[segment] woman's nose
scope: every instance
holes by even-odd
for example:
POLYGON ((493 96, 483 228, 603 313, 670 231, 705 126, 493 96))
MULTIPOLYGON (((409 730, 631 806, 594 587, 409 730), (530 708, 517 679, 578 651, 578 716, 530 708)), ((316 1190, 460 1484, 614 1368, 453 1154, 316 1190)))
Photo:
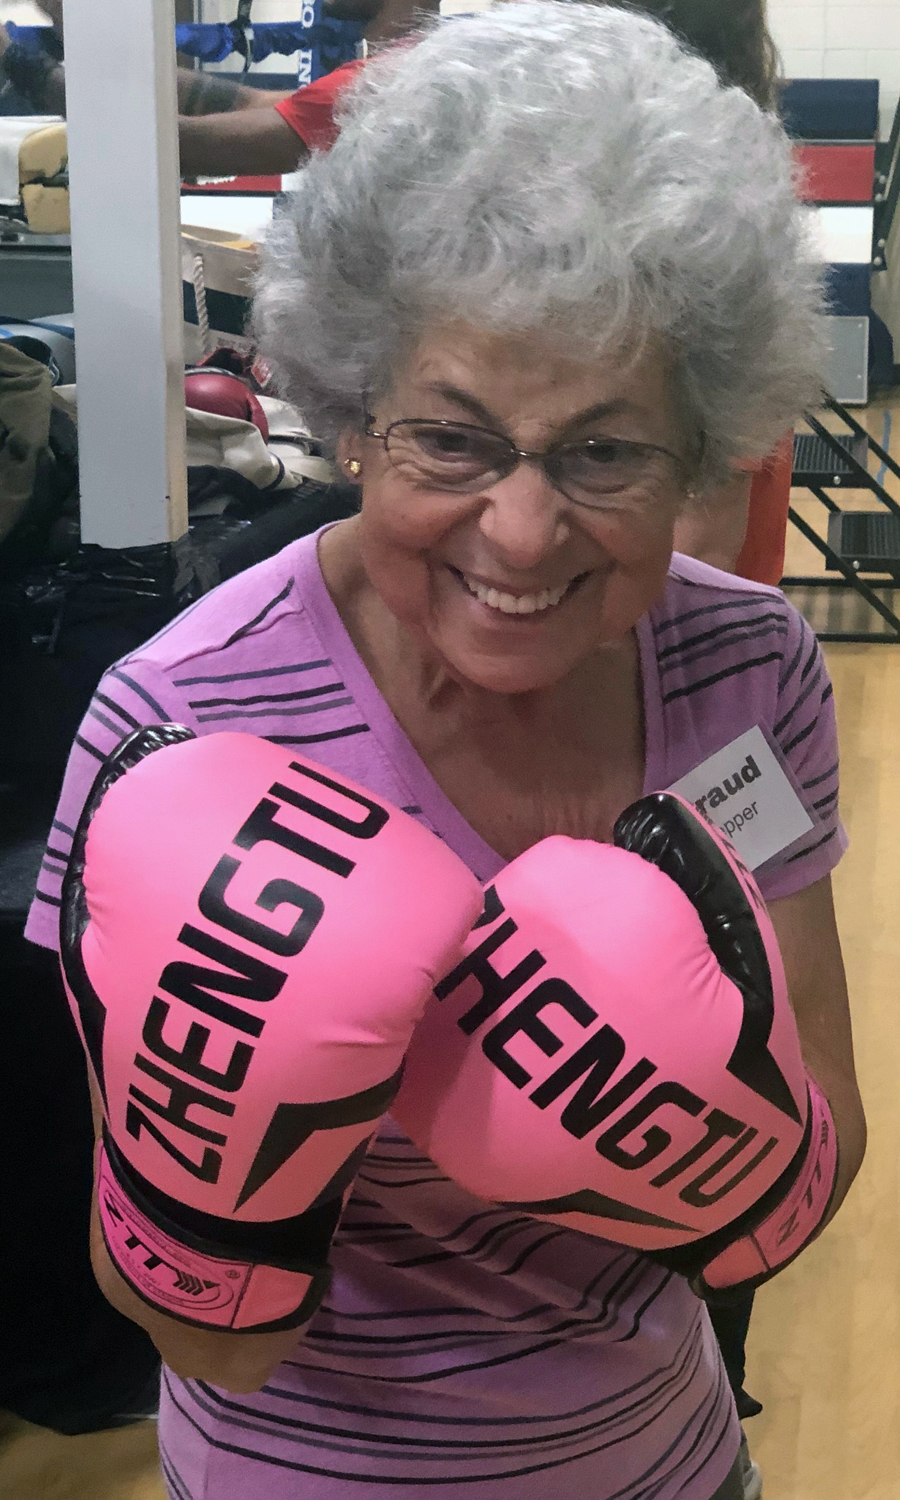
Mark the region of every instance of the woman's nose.
POLYGON ((540 464, 533 461, 522 461, 512 473, 492 487, 480 519, 481 532, 509 567, 523 570, 532 569, 568 538, 570 527, 566 516, 567 501, 552 484, 540 464))

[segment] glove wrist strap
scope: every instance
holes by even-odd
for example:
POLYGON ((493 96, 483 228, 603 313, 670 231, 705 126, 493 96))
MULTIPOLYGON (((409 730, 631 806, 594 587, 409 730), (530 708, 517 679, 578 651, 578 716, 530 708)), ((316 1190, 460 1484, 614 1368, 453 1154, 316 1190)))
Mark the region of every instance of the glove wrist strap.
POLYGON ((212 1255, 179 1242, 137 1208, 114 1175, 105 1147, 100 1149, 97 1187, 100 1223, 109 1255, 122 1277, 143 1301, 172 1317, 199 1327, 237 1332, 273 1332, 302 1325, 314 1314, 327 1285, 327 1268, 310 1273, 212 1255))
POLYGON ((836 1182, 838 1166, 838 1143, 832 1115, 827 1099, 813 1079, 808 1076, 810 1123, 809 1144, 799 1171, 789 1191, 758 1225, 720 1253, 705 1266, 698 1280, 698 1289, 704 1296, 725 1288, 758 1286, 787 1265, 820 1231, 828 1214, 836 1182))

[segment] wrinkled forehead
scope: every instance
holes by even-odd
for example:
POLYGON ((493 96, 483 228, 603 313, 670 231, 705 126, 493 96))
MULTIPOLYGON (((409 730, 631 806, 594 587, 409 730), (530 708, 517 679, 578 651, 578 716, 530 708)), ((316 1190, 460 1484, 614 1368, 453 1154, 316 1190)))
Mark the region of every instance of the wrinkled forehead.
POLYGON ((649 338, 636 345, 597 354, 586 342, 542 329, 509 332, 476 328, 462 322, 438 322, 400 354, 388 379, 370 397, 381 415, 452 417, 496 427, 528 443, 550 441, 555 435, 587 425, 617 432, 621 436, 668 446, 689 441, 686 408, 674 358, 661 340, 649 338))

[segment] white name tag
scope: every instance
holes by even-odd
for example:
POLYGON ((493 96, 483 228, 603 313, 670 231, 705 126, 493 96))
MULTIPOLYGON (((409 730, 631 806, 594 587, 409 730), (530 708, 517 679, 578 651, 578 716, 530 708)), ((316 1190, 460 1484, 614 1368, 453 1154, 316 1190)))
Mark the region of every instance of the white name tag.
POLYGON ((755 726, 705 761, 668 789, 692 803, 731 840, 739 856, 749 869, 754 870, 787 848, 815 826, 759 726, 755 726))

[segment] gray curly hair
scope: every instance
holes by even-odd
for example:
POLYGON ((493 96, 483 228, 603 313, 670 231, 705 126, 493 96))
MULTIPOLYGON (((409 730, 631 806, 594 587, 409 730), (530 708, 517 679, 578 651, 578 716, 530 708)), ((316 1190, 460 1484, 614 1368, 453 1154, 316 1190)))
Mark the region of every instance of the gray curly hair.
POLYGON ((542 330, 592 357, 642 347, 648 338, 660 339, 673 357, 682 400, 702 442, 702 479, 718 479, 739 458, 762 457, 817 394, 823 353, 821 274, 804 210, 797 204, 790 146, 778 123, 738 88, 721 86, 711 65, 686 52, 663 25, 629 11, 574 3, 512 3, 486 13, 443 21, 411 47, 394 49, 368 65, 341 105, 339 139, 329 154, 314 154, 286 211, 271 226, 256 295, 255 324, 263 352, 273 361, 281 388, 326 442, 359 425, 366 395, 390 389, 391 373, 428 328, 449 318, 500 331, 542 330))

